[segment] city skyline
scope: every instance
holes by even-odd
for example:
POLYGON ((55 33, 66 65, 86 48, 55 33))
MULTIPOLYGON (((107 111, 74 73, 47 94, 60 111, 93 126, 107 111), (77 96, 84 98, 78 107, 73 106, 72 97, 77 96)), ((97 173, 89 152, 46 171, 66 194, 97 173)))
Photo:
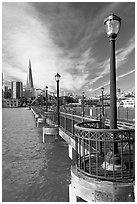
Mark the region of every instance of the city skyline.
POLYGON ((2 15, 3 19, 2 26, 2 34, 3 52, 2 67, 5 77, 5 81, 22 81, 25 85, 27 73, 29 57, 31 60, 31 64, 34 83, 34 87, 44 89, 47 85, 50 91, 56 90, 56 83, 54 77, 57 72, 61 75, 60 87, 65 91, 78 93, 79 95, 83 90, 87 96, 100 95, 102 85, 107 93, 109 90, 109 40, 106 34, 103 22, 108 15, 113 12, 122 18, 122 22, 120 31, 116 40, 116 57, 117 61, 116 65, 117 69, 117 88, 124 90, 135 91, 135 2, 85 2, 37 2, 33 3, 23 2, 13 2, 15 3, 4 2, 2 5, 2 15))

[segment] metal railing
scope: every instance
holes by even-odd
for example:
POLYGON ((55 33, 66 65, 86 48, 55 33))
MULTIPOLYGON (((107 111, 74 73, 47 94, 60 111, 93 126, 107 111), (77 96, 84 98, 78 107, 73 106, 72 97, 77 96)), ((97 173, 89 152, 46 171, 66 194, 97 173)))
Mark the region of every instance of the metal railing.
MULTIPOLYGON (((135 172, 135 128, 131 129, 130 125, 124 128, 124 124, 117 125, 119 129, 109 129, 109 121, 106 121, 102 129, 99 129, 102 127, 100 121, 86 117, 77 116, 74 111, 69 113, 65 112, 60 112, 60 128, 65 132, 72 138, 75 140, 75 161, 77 166, 77 170, 82 172, 87 175, 99 179, 128 182, 134 180, 135 172), (115 155, 115 144, 117 144, 118 149, 118 153, 115 155)), ((35 111, 38 113, 39 112, 45 116, 46 120, 49 125, 57 125, 57 115, 55 111, 46 112, 43 110, 35 108, 35 111)))
POLYGON ((87 117, 82 117, 75 114, 75 111, 71 111, 70 113, 67 113, 67 111, 65 112, 61 112, 60 115, 60 128, 62 129, 70 135, 70 137, 74 138, 74 125, 83 121, 95 121, 94 119, 90 119, 87 117))
MULTIPOLYGON (((135 117, 135 108, 129 108, 117 107, 117 118, 118 120, 122 120, 130 122, 130 121, 134 121, 135 117)), ((92 110, 92 117, 96 117, 101 114, 102 110, 102 107, 92 107, 86 106, 85 105, 84 110, 85 115, 90 116, 91 112, 89 111, 92 110)), ((104 106, 104 113, 107 119, 108 118, 109 120, 110 116, 110 107, 108 106, 104 106)), ((77 115, 82 115, 82 107, 73 107, 73 108, 75 111, 77 115)), ((64 109, 60 110, 63 111, 63 110, 64 109)))
POLYGON ((98 121, 91 121, 89 122, 83 122, 75 125, 75 139, 76 159, 77 169, 87 175, 100 179, 115 181, 122 181, 126 182, 134 180, 135 170, 134 168, 135 164, 135 146, 134 148, 135 140, 135 131, 130 129, 131 130, 107 129, 98 129, 99 126, 98 121), (114 147, 117 142, 118 150, 117 156, 115 153, 114 147))
MULTIPOLYGON (((77 115, 77 112, 73 110, 64 110, 64 112, 60 112, 60 117, 61 125, 60 125, 61 127, 67 129, 70 133, 74 133, 73 132, 70 128, 71 127, 68 127, 73 125, 71 124, 75 124, 82 121, 95 121, 96 119, 92 117, 90 117, 86 115, 84 116, 86 117, 84 117, 77 115), (71 125, 69 125, 70 123, 71 125)), ((135 123, 133 122, 131 123, 127 122, 117 121, 117 125, 119 129, 135 129, 135 123)), ((57 124, 57 115, 56 111, 52 111, 54 110, 48 112, 49 114, 50 112, 49 117, 47 113, 47 115, 52 121, 54 121, 55 124, 57 124), (51 117, 51 113, 53 113, 54 116, 52 116, 53 117, 55 118, 51 118, 51 117)), ((38 115, 43 115, 44 117, 46 113, 46 109, 42 109, 38 107, 34 106, 33 108, 38 115)), ((104 122, 105 122, 106 127, 109 128, 110 124, 110 120, 106 118, 104 122)))

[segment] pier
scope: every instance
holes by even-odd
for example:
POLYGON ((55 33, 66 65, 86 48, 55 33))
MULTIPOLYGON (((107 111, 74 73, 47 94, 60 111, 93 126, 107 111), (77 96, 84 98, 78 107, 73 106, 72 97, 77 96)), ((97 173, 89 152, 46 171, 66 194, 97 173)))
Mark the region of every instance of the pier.
POLYGON ((36 125, 38 126, 42 125, 43 129, 43 142, 47 143, 44 137, 45 134, 50 135, 55 138, 56 141, 58 137, 62 138, 67 142, 68 146, 68 154, 72 161, 71 172, 71 183, 69 186, 69 202, 77 202, 81 200, 88 202, 127 202, 134 201, 134 193, 135 171, 135 128, 134 123, 118 122, 118 129, 110 129, 109 120, 106 120, 102 129, 100 121, 92 118, 77 116, 73 110, 72 113, 60 112, 60 124, 58 127, 58 114, 54 111, 47 111, 38 107, 32 106, 31 109, 34 115, 36 121, 36 125), (116 152, 116 146, 118 151, 116 152))
POLYGON ((3 120, 2 127, 3 134, 2 139, 3 172, 2 177, 3 187, 3 202, 10 202, 76 202, 135 202, 135 76, 135 66, 134 59, 135 41, 134 26, 135 6, 134 2, 84 2, 86 3, 60 2, 35 2, 20 4, 3 2, 3 50, 2 93, 3 120), (26 60, 29 60, 26 80, 24 77, 26 60), (118 39, 118 46, 116 50, 116 40, 121 30, 121 38, 118 39), (35 80, 34 86, 32 74, 32 66, 35 80), (125 26, 121 29, 122 21, 125 26), (107 37, 104 37, 104 30, 107 37), (114 14, 114 10, 119 16, 114 14))

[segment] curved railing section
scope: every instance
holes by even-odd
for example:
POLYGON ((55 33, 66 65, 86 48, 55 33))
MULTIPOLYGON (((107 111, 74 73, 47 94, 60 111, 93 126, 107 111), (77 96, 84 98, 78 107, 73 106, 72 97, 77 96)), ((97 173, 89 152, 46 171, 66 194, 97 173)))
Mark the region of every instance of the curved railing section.
POLYGON ((134 168, 135 164, 135 146, 134 148, 135 140, 135 129, 99 129, 99 121, 85 121, 87 122, 82 122, 74 125, 75 137, 76 161, 76 166, 78 170, 89 176, 104 180, 114 181, 130 182, 134 180, 135 170, 134 168))

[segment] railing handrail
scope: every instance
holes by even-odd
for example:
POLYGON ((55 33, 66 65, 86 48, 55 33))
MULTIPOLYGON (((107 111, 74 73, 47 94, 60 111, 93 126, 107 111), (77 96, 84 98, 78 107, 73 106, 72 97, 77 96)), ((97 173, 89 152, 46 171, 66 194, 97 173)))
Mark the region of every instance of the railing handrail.
MULTIPOLYGON (((124 128, 135 129, 135 124, 133 123, 124 122, 120 121, 117 121, 117 125, 120 129, 121 128, 124 126, 124 128)), ((108 119, 106 119, 105 124, 109 126, 110 124, 110 120, 108 119)))
MULTIPOLYGON (((76 119, 83 120, 81 119, 91 121, 96 121, 96 119, 92 117, 93 118, 86 116, 83 117, 75 114, 64 112, 60 112, 60 116, 66 116, 64 117, 69 116, 71 119, 72 117, 72 116, 76 119)), ((135 123, 131 123, 119 121, 117 121, 117 125, 120 130, 121 128, 124 129, 135 129, 135 123)), ((110 126, 110 121, 107 117, 105 120, 105 124, 106 126, 110 126)), ((56 114, 56 112, 52 110, 48 112, 56 114)))
POLYGON ((76 118, 90 120, 90 121, 94 121, 97 120, 92 118, 86 117, 84 117, 70 113, 64 112, 60 112, 60 114, 66 116, 67 115, 72 117, 72 116, 76 118))
MULTIPOLYGON (((134 133, 134 129, 106 129, 102 128, 104 129, 101 129, 97 128, 99 129, 91 128, 82 127, 79 125, 83 125, 90 122, 85 122, 87 121, 79 123, 78 123, 73 126, 77 129, 80 129, 84 131, 93 132, 106 132, 106 131, 111 133, 115 133, 119 132, 119 133, 124 131, 125 132, 132 132, 133 131, 134 133)), ((95 121, 91 121, 91 123, 95 123, 95 121)))
MULTIPOLYGON (((124 130, 127 128, 131 129, 135 129, 135 124, 134 123, 130 123, 126 122, 117 121, 117 125, 119 129, 122 128, 124 128, 124 130)), ((66 115, 73 117, 71 116, 74 116, 75 118, 82 119, 92 121, 97 121, 97 120, 92 118, 79 116, 74 114, 61 112, 60 114, 67 116, 66 115)), ((109 127, 110 121, 109 119, 108 119, 105 120, 105 125, 108 125, 109 127)))

